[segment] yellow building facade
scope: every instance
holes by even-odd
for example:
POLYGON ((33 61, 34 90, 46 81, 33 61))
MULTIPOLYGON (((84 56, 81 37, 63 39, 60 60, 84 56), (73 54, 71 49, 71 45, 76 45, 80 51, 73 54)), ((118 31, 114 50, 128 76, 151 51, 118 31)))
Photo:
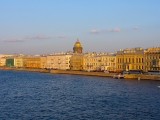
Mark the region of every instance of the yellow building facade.
POLYGON ((84 56, 80 54, 76 54, 78 55, 73 55, 70 60, 71 68, 71 70, 83 70, 84 66, 84 62, 83 59, 84 61, 84 56))
POLYGON ((47 68, 47 56, 41 56, 40 59, 40 68, 44 68, 42 69, 47 68))
POLYGON ((146 71, 151 70, 160 70, 160 47, 150 47, 150 49, 149 47, 145 53, 145 61, 146 71))
POLYGON ((0 65, 1 67, 6 65, 6 58, 4 57, 0 57, 0 65))
POLYGON ((17 67, 23 67, 24 65, 24 61, 23 57, 15 57, 14 60, 14 66, 17 67))
POLYGON ((41 67, 41 61, 40 57, 36 57, 34 56, 32 57, 25 57, 24 60, 24 67, 29 68, 36 68, 36 69, 41 67))
POLYGON ((128 49, 128 48, 124 50, 122 49, 119 50, 121 51, 117 51, 116 56, 116 70, 119 71, 126 70, 126 71, 134 69, 139 69, 145 71, 145 50, 140 47, 136 47, 138 48, 134 48, 128 49))
POLYGON ((95 54, 93 53, 88 53, 84 55, 83 60, 84 61, 83 64, 83 70, 88 71, 95 71, 100 69, 101 59, 100 61, 101 58, 95 54))
POLYGON ((104 55, 100 55, 101 57, 101 70, 114 71, 116 70, 116 55, 114 54, 108 54, 104 55))

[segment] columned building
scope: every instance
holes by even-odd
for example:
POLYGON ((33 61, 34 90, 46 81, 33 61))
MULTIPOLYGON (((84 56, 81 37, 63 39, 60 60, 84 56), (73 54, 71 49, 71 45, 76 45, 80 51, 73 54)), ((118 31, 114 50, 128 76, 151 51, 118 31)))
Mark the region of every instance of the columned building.
POLYGON ((145 54, 145 58, 146 60, 145 64, 146 68, 146 71, 151 70, 160 70, 160 47, 151 47, 149 48, 148 48, 145 54))
POLYGON ((120 51, 117 51, 116 58, 116 70, 120 71, 124 70, 129 71, 127 70, 138 69, 146 71, 145 70, 145 57, 144 53, 146 51, 140 47, 136 47, 138 48, 133 48, 129 49, 127 48, 123 50, 124 49, 120 49, 120 51))
POLYGON ((81 44, 78 39, 77 37, 77 40, 75 44, 74 45, 73 49, 73 53, 77 53, 81 54, 82 53, 82 49, 83 49, 81 44))

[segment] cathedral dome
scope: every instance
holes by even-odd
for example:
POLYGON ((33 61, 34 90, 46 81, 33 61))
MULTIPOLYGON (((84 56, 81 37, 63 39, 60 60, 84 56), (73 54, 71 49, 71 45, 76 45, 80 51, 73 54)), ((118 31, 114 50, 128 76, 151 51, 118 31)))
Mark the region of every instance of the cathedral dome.
POLYGON ((82 53, 82 49, 83 49, 81 44, 78 39, 77 40, 74 45, 73 49, 73 53, 82 53))
POLYGON ((75 42, 74 47, 82 47, 82 46, 78 39, 77 38, 76 44, 75 42))

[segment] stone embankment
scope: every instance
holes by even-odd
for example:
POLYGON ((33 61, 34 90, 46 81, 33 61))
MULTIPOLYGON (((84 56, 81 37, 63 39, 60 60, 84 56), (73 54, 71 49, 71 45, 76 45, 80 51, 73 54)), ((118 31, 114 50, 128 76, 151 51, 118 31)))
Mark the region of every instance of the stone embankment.
POLYGON ((55 74, 68 74, 77 75, 81 75, 94 76, 108 77, 114 77, 112 76, 116 74, 115 73, 111 73, 97 72, 88 72, 78 71, 74 71, 60 70, 50 70, 50 73, 55 74))
POLYGON ((124 78, 129 79, 135 79, 142 80, 140 79, 145 80, 160 80, 160 75, 153 75, 139 74, 126 74, 125 73, 124 78))
MULTIPOLYGON (((111 73, 97 72, 90 72, 76 71, 72 71, 58 70, 50 70, 50 73, 55 74, 67 74, 80 75, 95 76, 108 77, 112 77, 116 74, 115 73, 111 73)), ((138 74, 125 74, 124 77, 126 79, 131 79, 146 80, 160 80, 160 75, 152 75, 138 74)))
POLYGON ((6 67, 0 67, 0 69, 7 70, 12 70, 25 71, 38 72, 49 72, 47 73, 51 72, 49 70, 41 69, 32 69, 24 68, 20 68, 6 67))
MULTIPOLYGON (((7 70, 19 70, 24 71, 39 72, 45 73, 58 74, 66 74, 79 75, 94 76, 108 77, 112 77, 116 74, 114 73, 95 72, 90 72, 78 71, 62 70, 54 70, 38 69, 34 69, 20 68, 16 68, 4 67, 0 67, 0 69, 7 70)), ((131 79, 146 80, 160 80, 160 75, 154 75, 138 74, 125 74, 124 77, 126 79, 131 79)))

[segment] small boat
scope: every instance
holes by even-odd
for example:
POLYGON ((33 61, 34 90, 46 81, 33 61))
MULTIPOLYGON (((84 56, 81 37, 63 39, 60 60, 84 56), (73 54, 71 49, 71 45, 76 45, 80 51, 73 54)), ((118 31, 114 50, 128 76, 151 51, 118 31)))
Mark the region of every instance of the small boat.
POLYGON ((159 88, 160 88, 160 86, 156 86, 159 88))
POLYGON ((120 79, 124 78, 124 75, 120 73, 115 75, 112 77, 116 79, 120 79))

